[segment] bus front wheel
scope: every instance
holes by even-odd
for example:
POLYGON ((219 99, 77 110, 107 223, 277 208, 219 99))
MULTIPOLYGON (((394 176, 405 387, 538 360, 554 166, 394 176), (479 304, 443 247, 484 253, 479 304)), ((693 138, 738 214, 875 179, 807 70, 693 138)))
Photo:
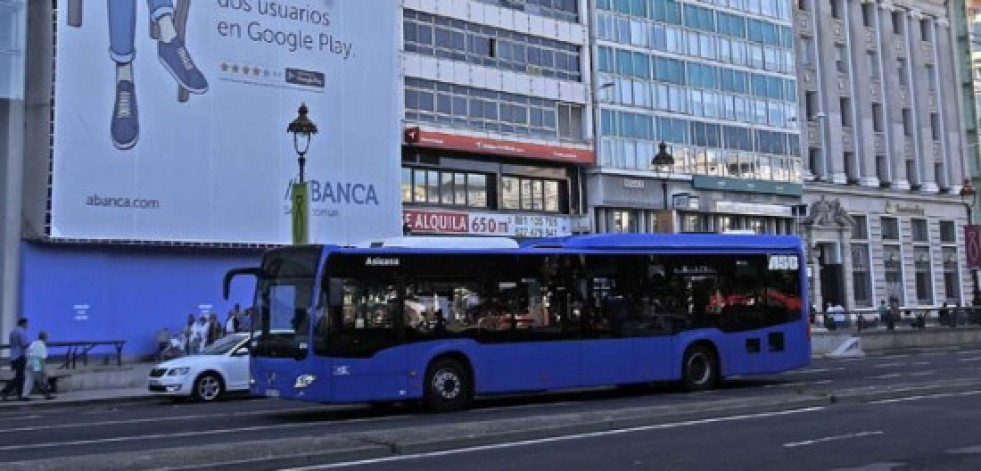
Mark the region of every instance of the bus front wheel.
POLYGON ((472 393, 472 385, 468 371, 459 361, 451 358, 440 358, 433 362, 427 370, 425 392, 425 401, 427 408, 435 412, 447 412, 462 409, 468 404, 472 393))
POLYGON ((691 347, 686 351, 682 367, 683 373, 682 381, 685 388, 689 391, 700 391, 709 390, 715 387, 719 380, 719 369, 718 360, 714 352, 708 347, 704 345, 696 345, 691 347))

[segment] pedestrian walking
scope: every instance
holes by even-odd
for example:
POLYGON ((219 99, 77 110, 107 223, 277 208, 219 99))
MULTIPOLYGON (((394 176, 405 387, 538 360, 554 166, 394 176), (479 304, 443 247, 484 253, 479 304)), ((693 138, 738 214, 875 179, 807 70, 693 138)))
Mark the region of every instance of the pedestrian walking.
POLYGON ((26 333, 28 322, 27 318, 20 318, 15 329, 9 335, 11 366, 15 373, 14 378, 8 382, 0 393, 0 399, 7 401, 11 393, 16 391, 18 399, 26 401, 29 400, 24 394, 25 369, 26 365, 26 353, 29 343, 26 333))
POLYGON ((194 323, 191 329, 191 338, 190 336, 191 351, 194 355, 200 353, 204 350, 208 335, 208 319, 205 315, 201 315, 198 322, 194 323))
POLYGON ((893 331, 895 328, 895 322, 899 319, 900 315, 899 308, 899 303, 897 299, 893 298, 891 303, 892 305, 886 319, 887 327, 888 331, 893 331))
POLYGON ((29 397, 36 383, 46 400, 54 399, 56 397, 50 392, 48 380, 46 373, 46 362, 48 355, 46 344, 48 337, 46 331, 41 331, 38 335, 38 339, 31 343, 27 350, 26 355, 27 359, 26 378, 24 384, 24 397, 29 397))
POLYGON ((181 338, 186 356, 194 353, 192 342, 196 323, 194 314, 188 314, 186 325, 181 332, 181 338))
POLYGON ((224 336, 224 328, 222 324, 215 313, 211 313, 208 321, 207 340, 206 345, 209 346, 224 336))

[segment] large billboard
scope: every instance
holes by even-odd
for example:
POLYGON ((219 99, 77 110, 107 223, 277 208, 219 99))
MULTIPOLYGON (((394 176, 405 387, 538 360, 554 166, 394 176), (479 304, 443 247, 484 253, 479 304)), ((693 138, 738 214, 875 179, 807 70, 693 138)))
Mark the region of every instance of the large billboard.
POLYGON ((290 185, 299 175, 294 139, 285 130, 305 102, 310 117, 319 127, 306 155, 305 180, 310 183, 310 241, 343 243, 401 234, 399 183, 400 115, 399 0, 315 0, 296 2, 257 0, 118 0, 104 1, 58 0, 51 231, 52 238, 237 243, 287 243, 291 240, 290 185))

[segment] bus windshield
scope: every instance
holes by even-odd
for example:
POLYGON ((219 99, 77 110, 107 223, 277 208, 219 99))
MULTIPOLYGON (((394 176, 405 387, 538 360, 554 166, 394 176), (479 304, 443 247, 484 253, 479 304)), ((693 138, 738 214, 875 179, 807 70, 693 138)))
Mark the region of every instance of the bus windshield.
POLYGON ((267 252, 263 258, 257 286, 255 303, 257 310, 257 318, 253 325, 253 336, 257 338, 253 355, 258 356, 285 357, 303 358, 306 354, 307 346, 306 335, 308 328, 308 312, 311 305, 315 276, 322 248, 318 246, 302 246, 281 248, 267 252))

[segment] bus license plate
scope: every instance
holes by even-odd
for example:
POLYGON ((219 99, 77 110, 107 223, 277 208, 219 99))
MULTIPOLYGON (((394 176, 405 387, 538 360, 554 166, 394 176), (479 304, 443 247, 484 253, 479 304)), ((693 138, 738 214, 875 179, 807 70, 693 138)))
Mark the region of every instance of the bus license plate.
POLYGON ((267 389, 265 392, 265 396, 268 397, 273 397, 271 398, 279 397, 280 395, 279 391, 276 389, 267 389))

